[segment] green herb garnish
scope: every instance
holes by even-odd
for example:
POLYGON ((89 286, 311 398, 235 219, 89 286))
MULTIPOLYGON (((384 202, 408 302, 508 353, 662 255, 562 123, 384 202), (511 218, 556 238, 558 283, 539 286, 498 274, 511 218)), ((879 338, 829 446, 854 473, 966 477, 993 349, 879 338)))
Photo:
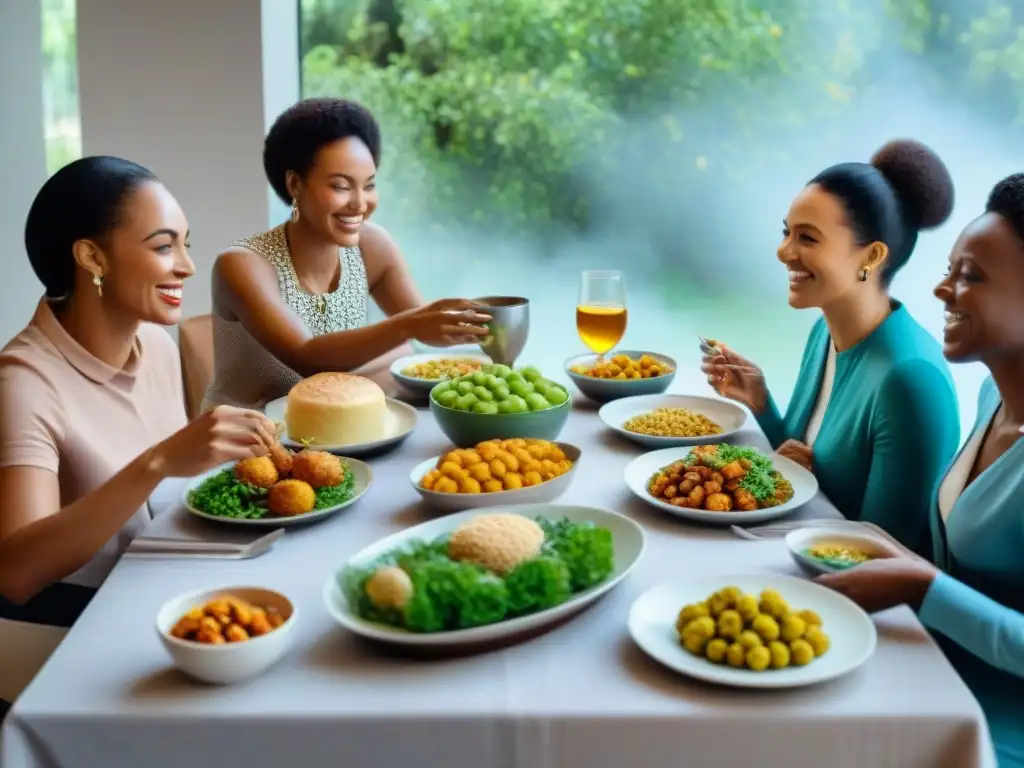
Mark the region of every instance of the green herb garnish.
POLYGON ((684 462, 688 464, 700 462, 712 469, 719 470, 726 465, 741 459, 747 460, 752 464, 738 486, 750 492, 759 503, 773 500, 776 494, 777 484, 781 477, 774 469, 770 459, 762 452, 752 447, 736 446, 723 443, 718 445, 716 453, 696 453, 691 451, 684 462))

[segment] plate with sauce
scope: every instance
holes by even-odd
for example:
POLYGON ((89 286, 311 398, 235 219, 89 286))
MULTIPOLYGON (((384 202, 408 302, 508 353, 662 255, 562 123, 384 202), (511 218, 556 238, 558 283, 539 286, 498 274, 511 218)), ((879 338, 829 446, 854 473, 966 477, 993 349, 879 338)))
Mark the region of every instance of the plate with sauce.
POLYGON ((840 530, 835 528, 813 527, 794 530, 785 537, 786 544, 795 562, 804 570, 813 575, 832 573, 845 570, 875 559, 896 557, 901 554, 889 543, 877 536, 857 531, 851 525, 851 530, 840 530))

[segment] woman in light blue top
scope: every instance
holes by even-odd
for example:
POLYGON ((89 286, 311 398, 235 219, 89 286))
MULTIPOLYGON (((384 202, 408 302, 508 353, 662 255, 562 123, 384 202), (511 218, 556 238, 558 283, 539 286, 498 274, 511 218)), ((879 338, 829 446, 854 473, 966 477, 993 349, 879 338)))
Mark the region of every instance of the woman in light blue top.
POLYGON ((950 271, 934 292, 946 307, 944 354, 951 362, 981 361, 992 374, 981 389, 976 423, 969 438, 949 466, 932 501, 931 525, 935 566, 912 557, 877 560, 819 580, 845 594, 872 612, 903 603, 919 608, 920 621, 935 633, 950 659, 979 700, 987 716, 1001 768, 1024 766, 1024 440, 1020 440, 1024 425, 1024 173, 1000 181, 990 195, 985 214, 971 223, 959 238, 950 257, 950 271))

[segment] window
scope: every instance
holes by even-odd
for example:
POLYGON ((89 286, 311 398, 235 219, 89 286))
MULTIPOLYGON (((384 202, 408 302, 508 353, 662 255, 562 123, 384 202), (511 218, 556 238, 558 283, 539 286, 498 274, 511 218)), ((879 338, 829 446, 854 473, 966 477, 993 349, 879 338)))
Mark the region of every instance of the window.
POLYGON ((75 18, 76 0, 41 0, 42 18, 44 72, 43 76, 44 98, 44 125, 48 170, 50 174, 82 155, 81 130, 79 114, 75 18))

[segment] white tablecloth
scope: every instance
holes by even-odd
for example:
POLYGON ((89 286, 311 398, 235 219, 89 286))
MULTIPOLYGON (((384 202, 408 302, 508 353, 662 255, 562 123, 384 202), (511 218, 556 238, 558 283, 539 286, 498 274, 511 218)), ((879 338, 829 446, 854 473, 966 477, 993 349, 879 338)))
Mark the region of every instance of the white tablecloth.
MULTIPOLYGON (((346 557, 384 535, 430 518, 407 480, 411 466, 445 449, 446 442, 426 410, 415 433, 397 452, 372 460, 376 480, 365 498, 337 518, 288 533, 269 554, 251 561, 124 560, 8 717, 0 746, 1 768, 193 768, 313 766, 356 768, 597 768, 685 766, 689 768, 828 766, 832 768, 975 768, 990 759, 987 733, 978 704, 906 607, 878 615, 879 642, 876 654, 862 669, 832 684, 785 692, 758 692, 712 687, 674 674, 645 657, 630 640, 625 623, 631 601, 655 583, 692 574, 765 570, 797 574, 781 541, 739 541, 722 529, 698 528, 661 514, 631 496, 622 481, 623 468, 641 449, 602 429, 594 410, 575 410, 561 438, 584 448, 583 463, 563 502, 602 506, 626 513, 646 527, 648 550, 630 577, 594 608, 539 639, 499 651, 453 660, 418 661, 394 657, 363 643, 332 623, 321 602, 321 586, 346 557), (260 584, 288 593, 298 607, 297 646, 281 664, 247 686, 216 688, 192 683, 172 668, 154 630, 154 614, 164 601, 189 589, 260 584)), ((178 508, 157 517, 152 534, 229 538, 224 527, 209 527, 178 508)), ((798 514, 806 519, 837 514, 820 496, 798 514)), ((739 439, 764 446, 754 426, 739 439)))

